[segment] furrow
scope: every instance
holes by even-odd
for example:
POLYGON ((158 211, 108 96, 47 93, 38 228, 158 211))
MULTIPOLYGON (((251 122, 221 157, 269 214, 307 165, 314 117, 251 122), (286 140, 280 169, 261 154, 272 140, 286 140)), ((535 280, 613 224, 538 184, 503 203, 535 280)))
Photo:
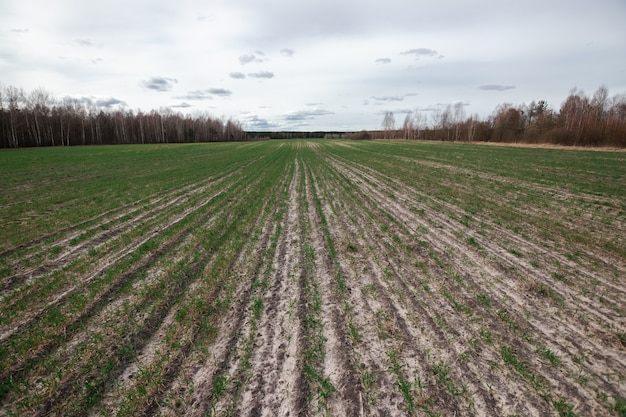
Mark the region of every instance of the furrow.
MULTIPOLYGON (((109 287, 107 287, 87 304, 81 313, 64 326, 61 330, 61 334, 50 339, 36 351, 31 353, 25 363, 32 363, 45 352, 51 351, 83 326, 83 324, 101 310, 105 303, 115 298, 118 292, 133 282, 139 271, 143 270, 156 260, 162 258, 164 254, 173 249, 189 233, 208 219, 215 212, 204 209, 205 213, 184 228, 168 241, 165 241, 159 249, 131 266, 130 270, 118 276, 109 287)), ((152 321, 152 327, 148 326, 154 330, 154 326, 161 321, 168 310, 160 306, 156 314, 157 319, 152 321)), ((19 376, 9 369, 2 374, 14 380, 19 376)), ((229 204, 221 207, 223 211, 216 214, 225 220, 229 217, 222 214, 228 211, 229 204)), ((138 340, 144 340, 146 336, 144 331, 138 340)), ((166 305, 179 295, 168 298, 166 305)), ((54 404, 50 403, 43 408, 54 408, 54 404)), ((143 305, 148 307, 155 308, 147 303, 143 305)), ((27 369, 33 365, 28 365, 27 369)), ((174 293, 180 294, 180 291, 174 293)))
POLYGON ((297 366, 302 348, 299 344, 301 330, 295 316, 297 305, 301 297, 296 279, 300 267, 301 237, 298 226, 299 207, 297 203, 296 184, 301 173, 297 159, 294 163, 294 173, 290 181, 285 213, 278 238, 276 249, 271 265, 265 272, 266 276, 261 286, 267 288, 258 295, 262 298, 263 313, 259 315, 258 325, 254 342, 255 348, 251 358, 250 382, 242 393, 241 401, 237 407, 238 414, 254 416, 285 415, 291 410, 296 410, 303 401, 302 391, 298 384, 299 370, 297 366))
MULTIPOLYGON (((367 299, 363 296, 361 301, 374 306, 372 322, 376 329, 369 331, 374 332, 385 342, 381 353, 389 359, 388 369, 394 369, 396 378, 400 378, 404 388, 409 389, 409 381, 415 381, 418 377, 425 383, 432 373, 432 368, 429 364, 425 352, 429 349, 421 345, 420 341, 431 343, 438 340, 439 345, 434 348, 440 355, 445 351, 444 347, 450 343, 437 328, 428 311, 421 308, 419 304, 409 305, 398 299, 399 290, 410 295, 408 288, 400 289, 402 282, 394 272, 394 259, 397 255, 390 251, 389 245, 379 244, 381 238, 370 235, 371 226, 362 224, 370 221, 377 222, 369 210, 365 211, 358 209, 359 205, 345 199, 351 190, 344 188, 343 190, 329 191, 337 195, 329 195, 329 200, 338 201, 338 195, 343 195, 347 205, 351 208, 351 213, 354 217, 352 223, 337 213, 346 213, 346 208, 341 203, 334 209, 340 225, 335 226, 332 230, 344 230, 342 238, 348 240, 348 245, 354 245, 353 253, 364 253, 358 260, 353 258, 352 263, 361 266, 360 276, 356 280, 357 285, 353 292, 360 288, 360 293, 375 293, 375 299, 367 299), (416 320, 430 320, 430 326, 417 332, 412 322, 416 320), (435 329, 435 333, 429 333, 430 328, 435 329)), ((428 407, 427 397, 423 391, 418 394, 411 387, 410 392, 404 392, 407 410, 415 410, 416 403, 428 407), (415 402, 411 399, 415 395, 419 400, 415 402)), ((449 413, 458 412, 462 409, 462 403, 452 396, 436 405, 440 407, 448 407, 449 413)), ((440 357, 448 362, 453 360, 444 355, 440 357)), ((376 353, 381 356, 380 347, 376 353)), ((377 360, 375 356, 371 361, 377 360)), ((334 183, 342 181, 338 179, 334 183)))
MULTIPOLYGON (((410 218, 411 216, 408 211, 405 210, 405 215, 409 217, 403 217, 403 222, 405 222, 405 224, 410 224, 411 220, 410 218)), ((369 195, 375 195, 375 193, 372 186, 372 188, 368 189, 367 193, 369 193, 369 195)), ((392 213, 398 213, 399 211, 397 207, 397 205, 395 205, 393 209, 394 210, 389 212, 392 213)), ((588 395, 583 392, 579 391, 579 395, 583 398, 587 396, 588 395)), ((379 201, 380 204, 384 204, 383 199, 382 195, 379 201)), ((536 322, 532 324, 536 326, 541 326, 540 322, 536 322)), ((376 185, 378 186, 377 190, 380 189, 384 189, 381 184, 376 185)), ((457 266, 458 265, 462 265, 462 261, 458 260, 460 261, 456 261, 457 266)), ((441 235, 442 229, 438 230, 438 236, 442 236, 441 235)), ((614 392, 610 387, 605 387, 609 392, 613 391, 614 392)), ((554 337, 554 335, 546 335, 548 340, 550 340, 550 336, 554 337)), ((561 392, 564 392, 566 388, 562 387, 561 388, 561 392)), ((619 360, 618 357, 613 356, 614 361, 615 360, 619 360)), ((540 319, 545 323, 545 316, 540 319)), ((434 240, 429 240, 429 243, 436 243, 432 241, 434 240)), ((553 383, 553 385, 557 385, 558 384, 554 383, 554 379, 552 379, 553 383)), ((570 387, 566 389, 571 392, 571 387, 570 387)), ((471 274, 467 274, 471 276, 474 275, 474 276, 477 274, 471 274)), ((572 331, 577 330, 576 328, 572 328, 572 331)), ((437 214, 431 213, 428 214, 432 215, 436 215, 437 214)), ((593 348, 590 350, 595 350, 598 348, 593 348)), ((557 327, 555 328, 559 328, 559 326, 555 324, 557 327)), ((439 224, 444 224, 443 221, 439 224)), ((507 294, 504 292, 501 295, 507 294)), ((562 327, 563 323, 562 322, 560 327, 562 327)), ((478 258, 477 262, 480 262, 478 258)), ((399 217, 402 218, 402 216, 399 217)), ((526 311, 528 311, 527 308, 526 311)), ((480 265, 479 263, 477 264, 480 265)))
POLYGON ((324 374, 329 376, 330 381, 337 391, 329 400, 329 409, 333 415, 362 415, 364 407, 362 389, 356 368, 357 364, 348 335, 349 320, 346 314, 346 300, 345 289, 339 285, 338 280, 342 280, 343 273, 336 261, 331 254, 333 250, 328 247, 329 242, 325 240, 323 221, 320 217, 322 213, 317 211, 315 199, 319 196, 319 189, 320 177, 315 177, 308 164, 303 163, 306 171, 305 180, 301 194, 306 210, 301 216, 309 217, 303 230, 308 231, 308 239, 315 254, 316 272, 316 278, 319 282, 324 333, 326 354, 324 364, 324 374))

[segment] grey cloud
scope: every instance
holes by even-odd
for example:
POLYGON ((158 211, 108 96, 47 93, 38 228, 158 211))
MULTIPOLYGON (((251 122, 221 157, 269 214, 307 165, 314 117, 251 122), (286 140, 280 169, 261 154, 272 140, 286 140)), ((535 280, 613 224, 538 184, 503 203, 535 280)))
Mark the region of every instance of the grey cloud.
POLYGON ((415 56, 416 59, 420 59, 422 57, 433 57, 437 56, 441 58, 442 56, 435 50, 427 48, 414 48, 416 49, 412 49, 402 52, 401 55, 411 55, 415 56))
POLYGON ((213 99, 212 95, 205 90, 194 90, 196 91, 191 91, 185 95, 183 96, 177 96, 176 98, 187 100, 209 100, 213 99))
POLYGON ((246 125, 250 126, 250 130, 269 130, 276 129, 280 127, 279 125, 268 121, 268 120, 260 118, 256 115, 254 115, 247 118, 246 125))
POLYGON ((248 76, 254 78, 264 78, 269 79, 274 77, 274 73, 272 72, 266 71, 262 71, 260 72, 252 73, 248 73, 248 76))
POLYGON ((93 96, 90 97, 84 96, 77 98, 69 96, 65 96, 63 100, 71 102, 76 101, 90 107, 95 106, 101 108, 109 108, 114 106, 119 105, 123 107, 128 105, 125 101, 111 97, 109 98, 101 98, 99 99, 93 96))
POLYGON ((379 96, 381 97, 376 96, 372 96, 372 98, 378 101, 403 101, 404 99, 404 97, 398 96, 379 96))
POLYGON ((233 93, 229 90, 224 89, 222 88, 209 88, 211 89, 207 89, 206 91, 211 94, 224 97, 227 96, 229 96, 233 93))
MULTIPOLYGON (((89 107, 96 105, 96 101, 98 100, 94 97, 89 97, 85 96, 79 97, 78 98, 69 96, 65 96, 63 99, 64 102, 68 102, 67 101, 71 102, 75 101, 89 107)), ((101 100, 101 103, 105 103, 105 100, 101 100)), ((97 106, 100 107, 108 107, 106 106, 97 106)))
POLYGON ((389 58, 380 58, 375 60, 377 61, 375 62, 383 64, 387 64, 391 63, 391 59, 389 58))
POLYGON ((227 97, 231 95, 232 91, 221 88, 210 88, 208 89, 191 91, 187 94, 183 96, 175 97, 184 100, 209 100, 213 99, 214 94, 216 96, 227 97))
POLYGON ((254 61, 255 59, 255 55, 253 54, 249 54, 251 55, 243 55, 239 57, 239 60, 240 64, 244 65, 254 61))
POLYGON ((145 88, 153 90, 160 92, 170 91, 174 84, 178 82, 176 78, 156 77, 149 78, 151 79, 141 81, 139 84, 145 88))
POLYGON ((246 77, 247 76, 243 73, 239 72, 231 72, 230 74, 230 78, 237 79, 245 79, 246 77))
POLYGON ((334 112, 323 109, 315 109, 311 110, 303 110, 290 113, 283 115, 284 120, 292 122, 297 121, 310 120, 318 116, 321 116, 334 114, 334 112))
POLYGON ((111 97, 110 98, 104 99, 97 99, 95 102, 96 106, 105 108, 109 108, 116 105, 125 106, 128 104, 124 101, 111 97))
POLYGON ((98 57, 99 58, 95 58, 90 60, 93 64, 97 64, 103 61, 103 59, 98 57))
POLYGON ((285 48, 286 49, 282 49, 280 52, 282 55, 291 57, 292 56, 296 53, 295 52, 293 49, 285 48))
POLYGON ((492 84, 488 84, 486 85, 482 85, 478 87, 479 89, 489 91, 504 91, 512 89, 514 89, 517 87, 514 85, 504 85, 492 84))
POLYGON ((245 65, 251 63, 261 63, 266 61, 265 54, 261 51, 255 51, 254 53, 245 55, 241 55, 239 58, 239 61, 241 65, 245 65))
POLYGON ((15 33, 26 33, 30 32, 30 29, 24 28, 14 28, 16 29, 11 29, 10 32, 15 33))

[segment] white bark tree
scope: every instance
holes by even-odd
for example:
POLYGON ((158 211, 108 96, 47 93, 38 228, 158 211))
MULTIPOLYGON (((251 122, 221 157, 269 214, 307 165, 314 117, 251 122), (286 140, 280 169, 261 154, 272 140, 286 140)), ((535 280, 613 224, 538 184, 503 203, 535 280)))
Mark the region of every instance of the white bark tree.
POLYGON ((412 140, 415 139, 414 135, 415 131, 414 126, 413 119, 410 114, 411 113, 408 113, 405 118, 403 126, 404 139, 408 140, 412 140))
POLYGON ((389 139, 393 138, 395 129, 395 118, 393 112, 388 111, 390 112, 386 112, 382 123, 382 127, 384 132, 385 139, 389 139))

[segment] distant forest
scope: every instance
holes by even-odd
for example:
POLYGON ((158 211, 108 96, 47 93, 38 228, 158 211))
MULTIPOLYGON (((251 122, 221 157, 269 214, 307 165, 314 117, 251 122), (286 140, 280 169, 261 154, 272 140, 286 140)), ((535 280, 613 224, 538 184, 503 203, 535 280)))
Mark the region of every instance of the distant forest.
POLYGON ((5 148, 48 146, 61 146, 107 144, 179 143, 190 142, 235 141, 246 140, 246 134, 238 121, 224 120, 200 113, 193 116, 189 116, 164 108, 146 113, 124 109, 102 109, 91 101, 68 98, 57 100, 43 89, 38 89, 26 94, 22 89, 11 86, 0 88, 0 147, 5 148))
POLYGON ((580 146, 604 146, 626 148, 626 94, 610 96, 606 87, 601 87, 591 96, 574 89, 557 111, 544 100, 519 105, 503 104, 498 106, 489 117, 481 119, 478 115, 466 116, 464 104, 460 103, 440 108, 428 116, 419 111, 407 114, 400 126, 391 111, 384 115, 380 130, 355 132, 246 132, 238 121, 219 119, 205 113, 196 113, 191 117, 164 107, 147 113, 120 108, 116 109, 98 107, 93 101, 68 98, 58 100, 42 88, 28 93, 15 87, 0 87, 0 148, 105 144, 173 143, 308 138, 389 139, 498 142, 515 143, 544 143, 580 146))
POLYGON ((601 87, 591 96, 587 96, 584 92, 573 89, 557 111, 550 107, 546 101, 542 100, 516 106, 509 104, 500 104, 486 120, 482 120, 477 116, 466 116, 463 104, 449 105, 433 113, 430 120, 418 111, 406 116, 401 127, 397 126, 393 113, 388 112, 384 116, 380 131, 372 132, 361 132, 353 135, 354 138, 380 137, 384 138, 455 141, 475 141, 537 144, 542 143, 577 146, 591 146, 626 147, 626 95, 621 94, 610 97, 607 88, 601 87))

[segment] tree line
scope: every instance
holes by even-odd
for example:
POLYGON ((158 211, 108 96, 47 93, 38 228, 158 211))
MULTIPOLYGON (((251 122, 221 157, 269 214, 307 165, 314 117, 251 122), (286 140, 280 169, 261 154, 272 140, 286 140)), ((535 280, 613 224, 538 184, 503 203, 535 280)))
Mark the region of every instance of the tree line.
POLYGON ((56 99, 48 92, 41 88, 28 93, 13 86, 4 87, 0 86, 0 148, 110 144, 171 143, 223 141, 238 141, 247 139, 246 133, 239 122, 212 117, 205 113, 197 113, 192 116, 184 115, 167 108, 163 108, 145 113, 123 108, 112 109, 99 107, 93 100, 72 98, 56 99))
POLYGON ((397 126, 394 114, 389 111, 385 114, 380 131, 358 132, 246 132, 238 121, 216 118, 206 113, 196 113, 191 116, 176 112, 169 108, 163 108, 145 113, 124 108, 99 107, 93 100, 69 98, 56 99, 42 87, 26 94, 22 88, 0 86, 0 148, 105 144, 209 142, 266 139, 290 139, 304 137, 348 137, 363 139, 380 137, 388 139, 507 142, 542 143, 582 146, 603 146, 626 147, 626 97, 623 93, 610 97, 607 88, 601 86, 591 97, 575 88, 556 111, 543 100, 515 106, 507 103, 498 106, 488 118, 482 119, 477 115, 466 116, 464 103, 449 104, 434 111, 429 117, 420 110, 406 115, 402 127, 397 126))
POLYGON ((458 103, 438 109, 429 118, 419 111, 407 115, 401 128, 396 127, 394 114, 387 111, 382 122, 381 131, 373 132, 373 137, 453 141, 468 141, 542 143, 577 146, 599 146, 626 147, 626 96, 622 94, 610 96, 606 87, 601 87, 590 97, 582 91, 573 89, 557 111, 550 107, 546 101, 542 100, 516 106, 509 104, 499 105, 488 118, 482 120, 476 115, 466 116, 463 103, 458 103))

